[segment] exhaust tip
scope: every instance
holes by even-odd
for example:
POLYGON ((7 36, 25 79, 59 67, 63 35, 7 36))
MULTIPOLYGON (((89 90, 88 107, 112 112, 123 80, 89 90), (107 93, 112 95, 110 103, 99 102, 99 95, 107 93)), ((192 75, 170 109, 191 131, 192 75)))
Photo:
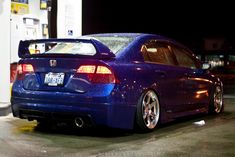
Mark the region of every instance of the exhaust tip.
POLYGON ((83 127, 84 123, 83 119, 81 117, 77 117, 77 119, 76 117, 74 121, 76 126, 80 128, 83 127))

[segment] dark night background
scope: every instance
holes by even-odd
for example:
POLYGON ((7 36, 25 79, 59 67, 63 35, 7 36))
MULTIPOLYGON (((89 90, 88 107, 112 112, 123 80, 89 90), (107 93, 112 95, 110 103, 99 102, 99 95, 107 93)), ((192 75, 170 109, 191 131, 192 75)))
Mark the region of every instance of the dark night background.
POLYGON ((234 22, 235 18, 235 9, 233 4, 212 1, 200 2, 202 3, 190 1, 186 2, 162 1, 155 0, 138 1, 104 0, 98 1, 84 0, 83 2, 83 34, 117 32, 136 32, 160 34, 177 40, 196 51, 201 51, 203 38, 208 37, 224 37, 229 40, 229 44, 233 43, 235 35, 235 26, 234 22))

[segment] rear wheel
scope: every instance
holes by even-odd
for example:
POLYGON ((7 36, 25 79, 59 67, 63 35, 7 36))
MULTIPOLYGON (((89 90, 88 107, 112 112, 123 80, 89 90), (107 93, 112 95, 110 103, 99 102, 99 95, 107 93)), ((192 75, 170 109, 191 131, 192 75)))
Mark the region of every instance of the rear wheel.
POLYGON ((223 101, 223 92, 220 86, 217 86, 215 89, 213 96, 211 100, 211 102, 209 108, 210 113, 214 114, 218 114, 222 112, 223 112, 224 108, 223 101))
POLYGON ((154 91, 152 90, 148 90, 142 94, 139 100, 137 105, 136 122, 139 128, 143 131, 148 132, 146 131, 151 131, 156 127, 159 122, 160 114, 160 106, 158 97, 154 91))

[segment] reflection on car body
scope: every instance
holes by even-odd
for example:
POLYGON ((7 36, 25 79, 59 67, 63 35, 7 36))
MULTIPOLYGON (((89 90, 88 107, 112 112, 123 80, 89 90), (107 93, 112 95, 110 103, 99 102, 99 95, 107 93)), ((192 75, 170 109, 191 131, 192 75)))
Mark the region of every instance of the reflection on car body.
POLYGON ((21 59, 18 64, 16 81, 14 82, 11 99, 13 115, 16 117, 32 120, 36 120, 44 124, 47 120, 64 121, 74 121, 79 128, 88 125, 101 125, 116 128, 133 129, 135 124, 144 131, 149 131, 154 129, 160 123, 167 122, 179 117, 200 113, 219 113, 223 111, 223 89, 221 81, 217 78, 209 73, 208 69, 204 69, 202 64, 189 49, 175 41, 162 36, 151 34, 123 33, 112 33, 108 34, 95 34, 83 36, 75 39, 54 39, 21 41, 19 47, 19 56, 21 59), (31 53, 29 49, 36 44, 40 54, 31 53), (52 67, 51 61, 56 62, 52 67))

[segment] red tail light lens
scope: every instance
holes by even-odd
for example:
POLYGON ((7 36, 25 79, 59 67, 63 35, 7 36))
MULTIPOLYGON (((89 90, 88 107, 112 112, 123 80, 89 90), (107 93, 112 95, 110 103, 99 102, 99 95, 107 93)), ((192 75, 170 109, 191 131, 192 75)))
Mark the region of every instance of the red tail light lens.
POLYGON ((21 80, 23 79, 26 73, 29 73, 34 72, 34 69, 32 65, 30 64, 21 64, 17 65, 17 75, 16 79, 21 80))
POLYGON ((77 73, 83 74, 87 74, 87 76, 90 82, 95 83, 117 83, 116 79, 113 73, 108 67, 104 66, 88 65, 82 65, 82 67, 81 65, 77 71, 77 73))
POLYGON ((96 72, 98 74, 112 74, 111 70, 104 66, 98 66, 96 72))
POLYGON ((34 69, 32 65, 30 64, 23 64, 22 66, 23 72, 27 73, 32 72, 34 72, 34 69))
POLYGON ((34 72, 34 69, 32 65, 30 64, 20 64, 17 66, 17 70, 18 74, 27 73, 34 72))
POLYGON ((81 65, 77 71, 77 73, 84 73, 88 74, 95 73, 96 66, 94 65, 83 65, 82 67, 81 65))
POLYGON ((23 68, 21 64, 20 64, 18 65, 17 66, 17 74, 22 74, 23 72, 23 68))

